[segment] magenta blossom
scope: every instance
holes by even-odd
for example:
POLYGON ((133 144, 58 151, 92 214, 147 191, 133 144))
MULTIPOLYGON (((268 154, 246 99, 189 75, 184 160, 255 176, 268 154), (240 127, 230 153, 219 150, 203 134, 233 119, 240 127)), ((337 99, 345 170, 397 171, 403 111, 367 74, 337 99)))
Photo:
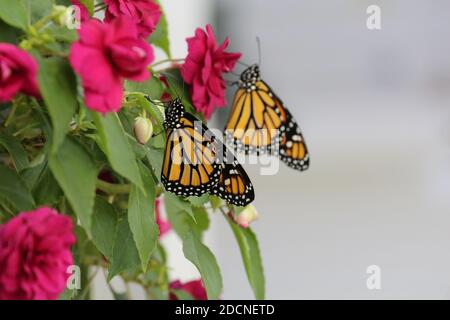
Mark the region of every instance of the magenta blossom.
POLYGON ((160 199, 156 199, 155 207, 156 215, 156 222, 159 228, 159 238, 161 238, 167 233, 171 230, 171 226, 169 222, 161 217, 160 203, 160 199))
POLYGON ((71 247, 75 242, 72 220, 67 216, 62 215, 50 208, 44 207, 33 211, 21 213, 0 227, 0 299, 31 300, 56 299, 65 289, 68 276, 67 269, 73 262, 71 247))
MULTIPOLYGON (((171 282, 169 286, 170 288, 171 289, 180 290, 184 291, 189 294, 195 299, 193 300, 207 300, 207 294, 202 281, 200 278, 199 280, 195 280, 184 283, 178 280, 171 282)), ((169 300, 178 300, 177 296, 175 294, 171 293, 170 292, 169 300)))
POLYGON ((226 86, 223 77, 223 73, 231 72, 241 55, 240 53, 229 53, 225 51, 229 44, 228 37, 219 48, 212 27, 208 24, 205 31, 199 28, 195 31, 195 36, 187 39, 188 45, 188 54, 184 63, 181 69, 182 76, 185 82, 191 85, 191 93, 194 106, 198 112, 203 112, 208 119, 216 107, 224 106, 226 104, 225 95, 226 86))
POLYGON ((26 52, 11 44, 7 43, 0 43, 0 102, 4 102, 9 101, 15 97, 17 93, 22 92, 29 95, 39 97, 39 92, 36 78, 38 70, 38 65, 32 56, 26 52))
POLYGON ((123 95, 123 80, 144 81, 151 77, 147 67, 154 59, 153 49, 150 45, 138 36, 135 24, 128 17, 121 17, 109 23, 102 23, 97 20, 90 20, 83 23, 79 32, 80 39, 71 46, 70 61, 75 71, 81 78, 87 107, 102 113, 118 111, 121 107, 123 95))
POLYGON ((160 7, 152 0, 104 0, 107 6, 107 9, 105 15, 105 21, 108 22, 116 18, 124 15, 130 17, 137 26, 138 30, 139 36, 146 38, 155 30, 162 13, 160 7))

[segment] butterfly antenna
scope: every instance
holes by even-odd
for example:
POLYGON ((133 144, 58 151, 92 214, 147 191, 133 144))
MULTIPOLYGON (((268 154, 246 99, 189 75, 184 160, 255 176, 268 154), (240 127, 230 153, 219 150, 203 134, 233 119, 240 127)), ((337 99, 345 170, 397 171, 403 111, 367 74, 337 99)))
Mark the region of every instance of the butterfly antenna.
POLYGON ((165 105, 164 101, 156 100, 152 99, 148 94, 145 94, 145 98, 151 103, 156 106, 160 106, 165 107, 165 105))
POLYGON ((237 72, 230 71, 230 75, 231 74, 235 76, 240 77, 240 74, 236 73, 237 72))
POLYGON ((258 53, 258 65, 261 66, 261 44, 259 36, 256 37, 256 38, 258 53))
MULTIPOLYGON (((176 79, 173 75, 166 73, 163 75, 165 76, 167 81, 174 91, 177 97, 177 98, 181 98, 181 97, 176 88, 176 85, 169 79, 171 78, 172 80, 176 80, 176 79)), ((183 82, 183 93, 184 91, 184 80, 183 82)))
POLYGON ((250 67, 250 65, 240 61, 237 61, 237 63, 246 67, 250 67))
POLYGON ((239 81, 233 81, 225 79, 226 84, 229 86, 233 86, 239 83, 237 82, 239 81))

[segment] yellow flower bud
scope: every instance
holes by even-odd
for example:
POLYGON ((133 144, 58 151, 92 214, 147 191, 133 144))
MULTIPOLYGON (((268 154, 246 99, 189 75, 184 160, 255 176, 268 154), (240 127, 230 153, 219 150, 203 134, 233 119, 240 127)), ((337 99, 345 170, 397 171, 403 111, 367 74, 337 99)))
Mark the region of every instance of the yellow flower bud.
POLYGON ((142 144, 146 144, 149 140, 151 137, 153 133, 153 125, 151 120, 147 118, 143 117, 138 117, 135 119, 134 128, 134 133, 136 138, 138 142, 142 144))

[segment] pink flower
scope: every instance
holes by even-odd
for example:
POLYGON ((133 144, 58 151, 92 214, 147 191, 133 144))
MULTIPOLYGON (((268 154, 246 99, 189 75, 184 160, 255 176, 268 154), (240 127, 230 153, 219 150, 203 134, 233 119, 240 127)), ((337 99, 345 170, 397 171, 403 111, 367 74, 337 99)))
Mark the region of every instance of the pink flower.
POLYGON ((162 220, 160 209, 160 199, 156 199, 155 209, 156 213, 156 223, 158 224, 159 230, 160 231, 159 238, 162 238, 165 234, 171 230, 171 226, 169 222, 163 219, 162 220))
POLYGON ((228 37, 219 48, 212 28, 209 24, 206 27, 206 32, 199 28, 196 31, 195 36, 187 39, 188 45, 188 54, 184 64, 181 69, 182 76, 185 82, 191 85, 191 93, 194 106, 198 112, 203 112, 208 119, 216 107, 224 106, 226 104, 225 95, 225 83, 222 74, 231 71, 234 67, 237 61, 241 57, 241 53, 229 53, 225 51, 229 44, 228 37))
POLYGON ((32 56, 26 52, 11 44, 5 43, 0 43, 0 102, 4 102, 12 100, 19 91, 37 97, 39 96, 39 91, 36 78, 38 70, 38 65, 32 56))
POLYGON ((68 277, 67 268, 74 263, 70 248, 75 242, 72 221, 68 216, 64 216, 50 208, 44 207, 33 211, 21 213, 0 228, 0 300, 8 299, 33 300, 55 299, 64 291, 68 277))
POLYGON ((86 21, 90 19, 90 15, 87 9, 80 1, 81 0, 71 0, 71 3, 74 5, 79 7, 80 11, 80 21, 82 22, 86 21))
POLYGON ((130 17, 137 26, 138 30, 139 36, 146 38, 155 30, 162 13, 158 4, 151 0, 105 0, 107 7, 105 15, 105 21, 110 21, 115 18, 124 15, 130 17))
MULTIPOLYGON (((169 286, 170 288, 171 289, 180 290, 184 291, 189 294, 195 299, 193 300, 207 300, 207 295, 201 279, 197 280, 195 280, 184 283, 183 283, 178 280, 171 282, 169 286)), ((169 300, 178 300, 177 296, 174 293, 170 293, 169 300)))
POLYGON ((74 69, 81 79, 84 88, 85 102, 89 108, 103 113, 119 111, 123 96, 123 82, 124 78, 136 81, 146 81, 150 75, 147 67, 154 59, 153 48, 138 36, 136 26, 128 17, 121 17, 107 24, 92 19, 83 23, 79 32, 80 39, 71 46, 70 61, 74 69))

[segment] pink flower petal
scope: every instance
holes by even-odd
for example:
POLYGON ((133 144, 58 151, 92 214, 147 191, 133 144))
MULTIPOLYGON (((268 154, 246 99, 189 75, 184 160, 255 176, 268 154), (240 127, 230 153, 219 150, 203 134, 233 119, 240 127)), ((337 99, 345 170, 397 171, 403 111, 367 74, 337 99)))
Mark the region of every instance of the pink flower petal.
POLYGON ((203 112, 208 119, 216 107, 220 107, 226 104, 225 95, 225 82, 223 78, 223 73, 231 72, 241 55, 240 53, 229 53, 225 51, 229 44, 228 38, 219 46, 218 45, 212 27, 207 25, 205 31, 199 28, 195 31, 195 36, 187 39, 188 47, 188 54, 181 69, 181 74, 185 82, 191 85, 191 94, 194 106, 198 112, 203 112))

